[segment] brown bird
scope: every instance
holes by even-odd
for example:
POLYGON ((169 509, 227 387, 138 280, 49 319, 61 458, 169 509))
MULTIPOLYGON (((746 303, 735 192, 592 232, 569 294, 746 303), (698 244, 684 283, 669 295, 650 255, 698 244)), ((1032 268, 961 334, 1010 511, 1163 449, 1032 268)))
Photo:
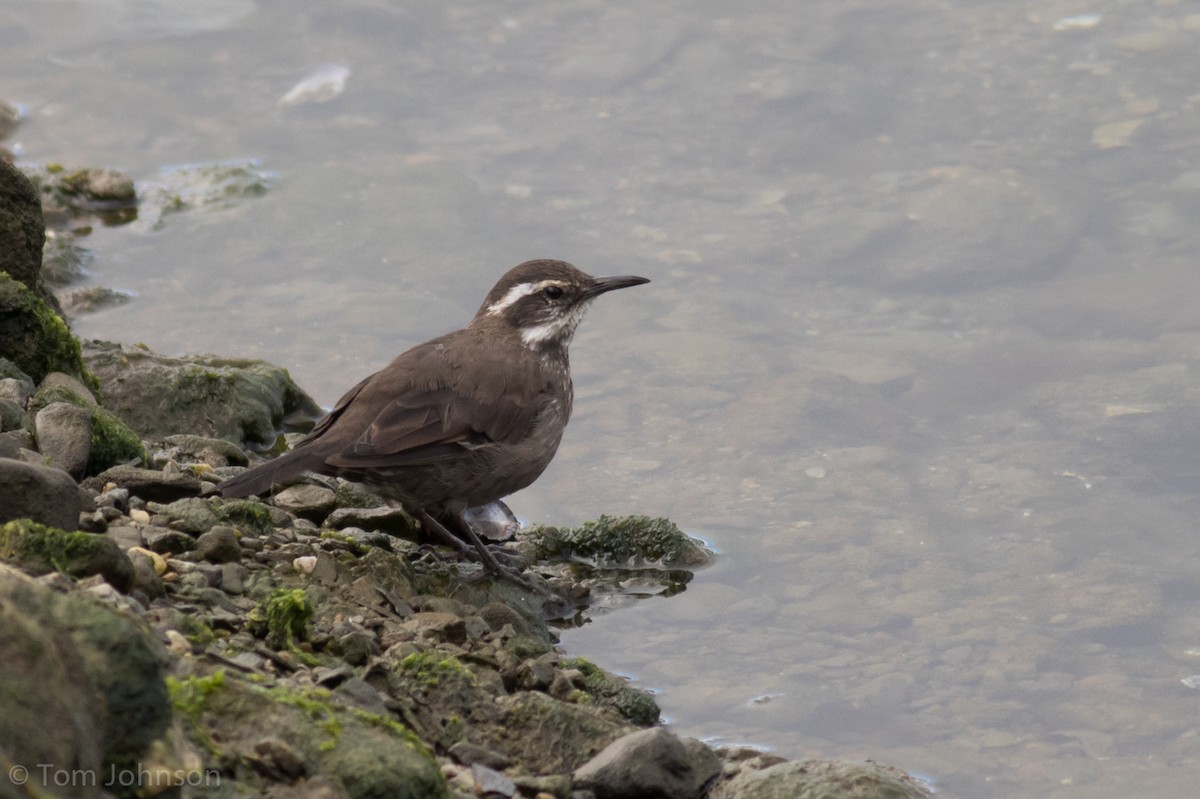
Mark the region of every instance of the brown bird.
POLYGON ((649 282, 646 278, 634 276, 592 277, 561 260, 532 260, 512 268, 494 286, 468 326, 413 347, 353 387, 292 451, 219 484, 221 495, 231 497, 265 494, 275 485, 310 472, 366 483, 383 498, 400 504, 436 536, 464 550, 463 542, 445 529, 450 526, 473 544, 480 560, 493 571, 513 577, 486 548, 464 516, 466 509, 486 505, 530 485, 540 476, 555 455, 572 410, 573 390, 567 347, 590 302, 604 292, 649 282))

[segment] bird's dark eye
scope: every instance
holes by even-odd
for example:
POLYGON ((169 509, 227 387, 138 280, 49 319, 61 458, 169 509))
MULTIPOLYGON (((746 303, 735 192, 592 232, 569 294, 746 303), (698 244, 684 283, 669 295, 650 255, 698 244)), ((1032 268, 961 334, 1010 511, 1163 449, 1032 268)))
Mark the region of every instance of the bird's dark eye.
POLYGON ((559 299, 563 294, 563 290, 561 287, 554 285, 545 287, 542 291, 543 295, 549 299, 554 300, 559 299))

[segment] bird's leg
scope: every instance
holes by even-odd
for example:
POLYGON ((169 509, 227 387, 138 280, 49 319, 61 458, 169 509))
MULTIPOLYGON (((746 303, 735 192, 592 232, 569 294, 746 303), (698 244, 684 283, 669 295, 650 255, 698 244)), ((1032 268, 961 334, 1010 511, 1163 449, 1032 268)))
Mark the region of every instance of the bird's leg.
POLYGON ((527 588, 541 592, 536 585, 527 580, 522 574, 500 563, 492 552, 480 539, 468 522, 458 513, 450 513, 449 517, 468 539, 474 547, 474 552, 459 538, 426 511, 421 511, 421 524, 439 538, 444 540, 455 539, 454 546, 461 552, 475 556, 480 560, 487 570, 496 575, 527 588))
POLYGON ((469 556, 476 554, 468 542, 464 541, 460 537, 455 535, 433 517, 425 511, 420 511, 420 519, 423 527, 431 536, 460 553, 469 556))

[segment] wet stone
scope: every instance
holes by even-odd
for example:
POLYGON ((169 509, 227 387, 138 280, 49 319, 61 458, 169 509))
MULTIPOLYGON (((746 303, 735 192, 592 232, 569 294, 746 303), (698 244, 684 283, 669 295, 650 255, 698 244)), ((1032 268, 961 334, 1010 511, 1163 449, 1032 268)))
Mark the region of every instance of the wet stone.
POLYGON ((325 526, 337 529, 354 526, 364 530, 391 533, 415 538, 415 522, 400 508, 384 508, 339 508, 330 513, 325 522, 325 526))
POLYGON ((221 588, 227 593, 239 595, 245 593, 246 588, 245 584, 247 576, 247 569, 238 562, 221 563, 221 588))
POLYGON ((193 435, 172 435, 164 438, 163 443, 177 452, 176 457, 182 455, 216 468, 231 466, 247 466, 249 461, 245 453, 233 443, 224 439, 193 435))
POLYGON ((157 508, 157 512, 169 520, 168 524, 173 529, 198 535, 208 531, 218 524, 219 520, 216 514, 205 500, 193 497, 181 499, 157 508))
POLYGON ((77 524, 77 529, 87 532, 94 533, 103 533, 107 531, 108 527, 108 521, 100 511, 96 511, 89 513, 80 513, 77 524))
POLYGON ((286 488, 274 496, 273 500, 276 507, 315 522, 323 520, 336 507, 336 495, 334 491, 326 487, 308 484, 301 484, 286 488))
POLYGON ((682 740, 662 727, 631 733, 613 742, 590 761, 575 771, 575 780, 580 786, 592 789, 598 799, 619 799, 623 797, 652 796, 664 799, 693 799, 702 794, 704 788, 720 771, 720 763, 713 751, 695 739, 682 740))
POLYGON ((145 546, 145 542, 142 536, 142 531, 135 527, 120 525, 109 526, 106 532, 107 537, 114 539, 123 551, 127 551, 132 548, 145 546))
POLYGON ((451 746, 448 751, 451 757, 463 765, 481 764, 496 770, 503 770, 512 765, 512 760, 508 757, 485 747, 479 746, 466 741, 459 741, 451 746))
POLYGON ((192 550, 196 543, 195 539, 185 533, 167 528, 154 526, 142 528, 141 534, 146 546, 153 551, 162 554, 178 555, 192 550))
POLYGON ((191 555, 198 559, 221 564, 236 562, 241 557, 241 551, 236 532, 233 528, 226 526, 215 526, 195 539, 195 548, 191 555))
POLYGON ((457 644, 463 644, 466 640, 466 626, 462 618, 452 613, 446 613, 423 611, 414 614, 404 621, 401 627, 412 632, 418 639, 431 637, 457 644))
POLYGON ((120 465, 108 469, 84 482, 85 486, 99 490, 111 482, 128 489, 130 493, 147 501, 160 502, 171 502, 181 498, 197 496, 201 490, 201 484, 196 478, 181 472, 171 473, 124 465, 120 465))

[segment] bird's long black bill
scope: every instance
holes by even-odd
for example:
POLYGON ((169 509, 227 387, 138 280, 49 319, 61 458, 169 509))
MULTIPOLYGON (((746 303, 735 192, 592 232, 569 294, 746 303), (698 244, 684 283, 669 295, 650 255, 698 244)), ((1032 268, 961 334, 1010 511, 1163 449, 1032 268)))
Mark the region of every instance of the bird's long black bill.
POLYGON ((643 284, 650 282, 648 278, 637 276, 628 275, 624 276, 609 276, 596 278, 592 286, 586 290, 585 296, 591 298, 612 290, 643 284))

